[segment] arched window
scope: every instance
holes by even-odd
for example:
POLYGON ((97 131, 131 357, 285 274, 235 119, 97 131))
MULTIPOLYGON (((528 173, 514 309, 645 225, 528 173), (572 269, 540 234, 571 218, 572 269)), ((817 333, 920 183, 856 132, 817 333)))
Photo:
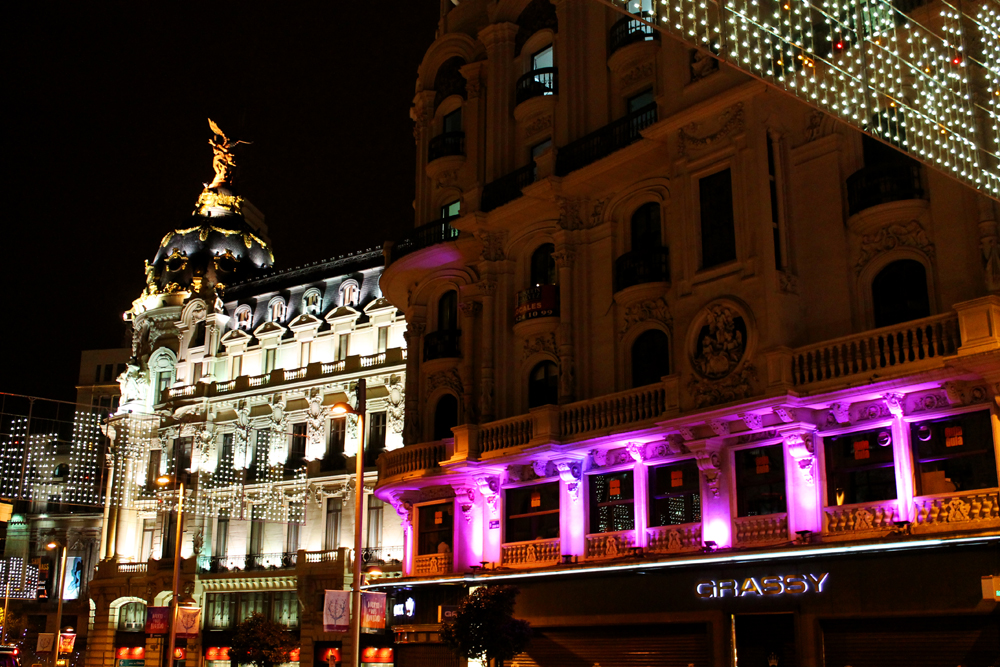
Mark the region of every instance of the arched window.
POLYGON ((553 255, 555 250, 554 245, 549 242, 538 247, 533 253, 531 257, 530 270, 530 280, 531 286, 546 285, 553 285, 557 284, 557 275, 555 262, 553 255))
POLYGON ((358 304, 360 293, 359 286, 353 280, 344 283, 341 288, 341 306, 354 306, 358 304))
POLYGON ((319 290, 315 288, 306 291, 303 297, 303 312, 309 313, 315 315, 319 314, 321 307, 321 295, 319 290))
POLYGON ((438 303, 438 310, 437 312, 438 322, 437 331, 453 331, 457 329, 457 292, 452 289, 441 296, 438 303))
POLYGON ((639 335, 634 342, 631 349, 632 387, 638 387, 656 383, 660 381, 662 377, 669 374, 669 343, 667 335, 660 330, 652 329, 639 335))
POLYGON ((135 601, 126 603, 119 608, 118 615, 118 630, 126 632, 143 632, 145 628, 146 614, 146 605, 142 602, 135 601))
POLYGON ((268 307, 269 309, 269 317, 271 322, 281 323, 285 317, 285 311, 286 309, 284 300, 281 297, 277 297, 270 302, 268 307))
POLYGON ((536 365, 530 373, 528 385, 528 398, 529 408, 558 403, 558 369, 555 363, 548 361, 543 361, 536 365))
POLYGON ((439 440, 453 437, 452 428, 458 425, 458 402, 456 396, 449 394, 445 394, 439 399, 435 408, 434 419, 434 425, 433 440, 439 440))
POLYGON ((65 478, 69 476, 70 470, 70 466, 66 463, 59 463, 55 468, 53 475, 53 477, 58 478, 65 478))
POLYGON ((904 259, 892 262, 883 268, 872 281, 872 301, 876 329, 930 316, 930 306, 927 288, 927 277, 925 267, 918 261, 911 259, 904 259))
POLYGON ((250 307, 247 305, 240 305, 235 312, 236 324, 237 328, 247 331, 251 330, 252 322, 252 313, 250 307))
POLYGON ((660 207, 658 203, 647 203, 638 208, 632 216, 631 221, 631 250, 639 250, 662 246, 662 240, 660 218, 660 207))

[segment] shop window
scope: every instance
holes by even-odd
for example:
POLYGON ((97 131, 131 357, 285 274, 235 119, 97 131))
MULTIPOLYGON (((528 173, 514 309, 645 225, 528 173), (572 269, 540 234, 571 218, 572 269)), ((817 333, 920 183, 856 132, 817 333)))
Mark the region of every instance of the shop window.
POLYGON ((329 498, 326 500, 325 523, 324 550, 331 551, 338 549, 340 545, 340 535, 342 512, 342 500, 338 498, 329 498))
POLYGON ((530 262, 530 286, 553 285, 557 284, 557 269, 553 255, 555 251, 554 244, 548 243, 540 245, 533 253, 530 262))
POLYGON ((669 340, 665 333, 655 328, 638 335, 631 348, 632 388, 658 383, 662 377, 670 374, 669 361, 669 340))
POLYGON ((448 502, 426 505, 418 507, 418 546, 417 555, 423 555, 439 553, 448 553, 453 551, 453 513, 452 502, 448 502))
POLYGON ((287 629, 293 629, 299 627, 299 607, 296 591, 278 591, 270 594, 271 610, 271 620, 287 629))
POLYGON ((737 260, 731 171, 729 168, 704 177, 699 180, 701 242, 701 267, 705 269, 737 260))
POLYGON ((911 424, 911 439, 915 462, 918 495, 930 495, 970 491, 978 489, 996 488, 998 484, 994 443, 989 411, 979 411, 945 418, 911 424))
POLYGON ((206 629, 219 630, 229 629, 235 625, 236 599, 238 594, 230 593, 210 593, 205 596, 206 600, 205 607, 205 619, 206 629))
POLYGON ((543 361, 536 365, 530 373, 528 385, 528 400, 529 408, 558 403, 558 369, 555 363, 548 361, 543 361))
POLYGON ((741 517, 783 513, 787 511, 783 450, 781 444, 737 451, 735 455, 737 502, 737 515, 741 517))
POLYGON ((605 533, 631 530, 635 527, 633 471, 627 470, 613 473, 588 475, 590 502, 590 533, 605 533))
POLYGON ((267 600, 268 594, 263 592, 253 592, 251 593, 240 593, 239 598, 238 607, 239 611, 238 616, 238 622, 242 622, 246 620, 253 614, 258 614, 269 617, 267 600))
POLYGON ((905 259, 892 262, 882 269, 872 281, 872 298, 875 328, 880 328, 930 316, 930 307, 927 289, 927 278, 925 266, 917 260, 905 259))
POLYGON ((504 503, 505 513, 505 533, 504 542, 508 543, 559 538, 559 482, 554 482, 506 490, 504 503))
POLYGON ((824 438, 828 497, 827 506, 862 503, 893 499, 897 497, 891 430, 886 428, 824 438))
POLYGON ((449 394, 445 394, 438 400, 434 414, 434 419, 433 440, 439 440, 453 437, 452 428, 458 425, 458 402, 456 396, 449 394))
POLYGON ((701 522, 700 477, 696 462, 692 460, 658 467, 651 470, 650 499, 650 514, 649 521, 651 527, 701 522))
POLYGON ((438 302, 437 316, 438 322, 437 331, 453 331, 457 329, 457 292, 453 290, 449 290, 442 295, 438 302))
POLYGON ((118 615, 118 625, 117 630, 125 632, 144 632, 145 628, 146 614, 146 603, 136 601, 132 602, 126 603, 119 608, 118 615))

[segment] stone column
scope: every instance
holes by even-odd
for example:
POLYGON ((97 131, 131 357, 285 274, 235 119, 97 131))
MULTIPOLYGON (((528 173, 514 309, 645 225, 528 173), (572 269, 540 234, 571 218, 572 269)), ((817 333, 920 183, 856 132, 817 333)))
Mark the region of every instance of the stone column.
MULTIPOLYGON (((486 131, 485 78, 486 62, 479 61, 462 66, 459 70, 466 80, 467 99, 463 121, 465 137, 466 172, 471 175, 473 181, 478 180, 484 172, 485 162, 485 142, 483 138, 486 131)), ((471 210, 478 210, 478 200, 474 206, 465 207, 467 202, 463 202, 463 214, 471 210)))
POLYGON ((905 396, 901 394, 886 393, 882 398, 893 417, 891 428, 894 469, 896 478, 897 496, 897 521, 912 521, 914 517, 914 469, 909 424, 903 421, 905 396))
POLYGON ((431 204, 432 184, 426 173, 427 151, 433 128, 431 127, 433 120, 435 91, 425 90, 418 93, 414 98, 410 114, 415 123, 413 132, 416 146, 416 185, 415 200, 416 220, 418 226, 430 220, 434 217, 431 213, 431 204))
POLYGON ((495 298, 497 283, 489 276, 480 283, 482 299, 481 364, 481 371, 479 405, 480 423, 487 423, 494 420, 495 416, 494 344, 495 298))
POLYGON ((484 181, 488 183, 510 172, 513 168, 513 149, 515 142, 515 125, 513 120, 514 96, 514 76, 512 71, 514 56, 514 41, 519 27, 512 23, 497 23, 484 28, 477 36, 484 45, 487 53, 487 78, 490 88, 487 100, 487 121, 486 137, 487 155, 484 181))
POLYGON ((419 443, 422 437, 420 414, 419 378, 422 349, 422 337, 426 324, 422 321, 410 321, 404 334, 407 345, 407 357, 405 387, 405 418, 403 438, 405 445, 419 443))
POLYGON ((700 493, 702 501, 702 541, 714 541, 719 548, 731 547, 733 543, 733 514, 730 500, 729 485, 723 481, 724 472, 722 454, 723 442, 720 437, 687 441, 683 444, 696 456, 697 465, 701 473, 700 493))
POLYGON ((574 264, 575 253, 566 246, 560 246, 553 255, 559 274, 560 323, 558 328, 557 341, 559 349, 560 366, 559 371, 559 403, 564 404, 574 402, 576 386, 573 335, 573 310, 572 271, 574 264))
POLYGON ((823 529, 823 500, 820 495, 821 484, 817 483, 819 468, 816 461, 814 431, 797 427, 791 430, 781 432, 785 451, 786 491, 789 534, 794 540, 797 532, 808 530, 818 535, 823 529))
POLYGON ((477 302, 470 300, 465 300, 458 304, 462 319, 461 338, 462 360, 460 366, 460 376, 463 388, 461 423, 478 423, 477 402, 474 397, 475 327, 475 314, 481 310, 481 305, 477 302))

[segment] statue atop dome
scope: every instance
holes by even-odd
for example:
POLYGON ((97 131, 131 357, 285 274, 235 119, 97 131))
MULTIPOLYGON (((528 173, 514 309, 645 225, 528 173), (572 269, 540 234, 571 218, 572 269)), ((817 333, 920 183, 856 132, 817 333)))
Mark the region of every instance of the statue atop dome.
POLYGON ((213 189, 229 181, 231 173, 235 166, 235 157, 231 150, 240 144, 248 144, 252 143, 240 140, 232 142, 213 120, 208 118, 209 125, 214 134, 213 138, 208 141, 213 150, 213 169, 216 175, 208 188, 213 189))

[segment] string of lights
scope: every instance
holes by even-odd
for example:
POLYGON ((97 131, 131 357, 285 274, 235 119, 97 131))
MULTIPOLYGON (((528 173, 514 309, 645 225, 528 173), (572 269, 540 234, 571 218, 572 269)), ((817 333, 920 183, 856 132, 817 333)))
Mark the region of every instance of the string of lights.
POLYGON ((1000 9, 995 4, 970 2, 976 13, 965 12, 948 0, 922 1, 852 0, 599 0, 666 34, 670 34, 750 74, 773 85, 993 197, 1000 198, 1000 9), (919 7, 922 23, 913 19, 919 7))

